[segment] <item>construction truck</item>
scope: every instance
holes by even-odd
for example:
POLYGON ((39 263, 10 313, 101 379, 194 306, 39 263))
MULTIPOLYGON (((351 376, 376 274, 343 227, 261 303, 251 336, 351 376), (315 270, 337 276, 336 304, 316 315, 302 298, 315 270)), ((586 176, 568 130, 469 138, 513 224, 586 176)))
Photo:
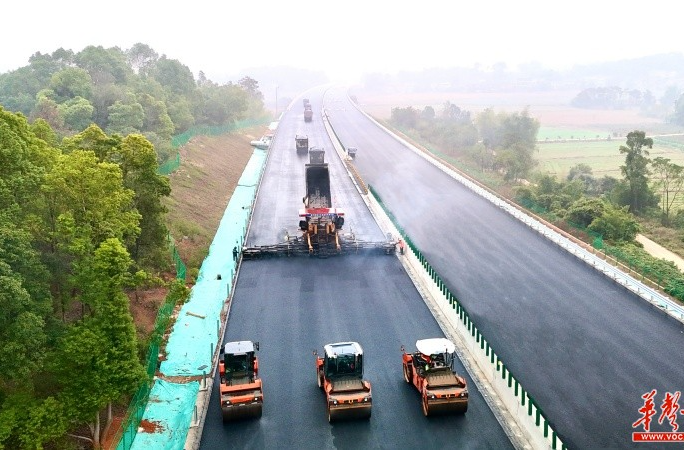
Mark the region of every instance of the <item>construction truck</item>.
POLYGON ((318 386, 326 393, 327 414, 329 422, 344 419, 365 419, 371 416, 372 399, 370 382, 363 379, 363 349, 357 342, 342 342, 324 345, 324 356, 318 356, 315 350, 318 386))
POLYGON ((259 348, 259 342, 243 341, 227 342, 220 352, 219 366, 220 384, 220 402, 224 422, 254 417, 262 417, 263 393, 262 382, 258 375, 258 360, 255 353, 259 348))
POLYGON ((297 153, 304 153, 308 152, 309 148, 308 140, 308 136, 304 135, 296 135, 295 138, 296 149, 297 153))
POLYGON ((310 161, 305 167, 306 194, 303 198, 304 208, 300 210, 299 215, 300 219, 299 226, 304 235, 304 239, 310 254, 315 252, 323 257, 330 251, 340 252, 341 248, 338 230, 342 229, 344 222, 344 213, 342 209, 332 207, 329 170, 328 165, 325 161, 325 150, 318 148, 310 148, 309 153, 310 161))
POLYGON ((455 346, 452 342, 444 338, 421 339, 416 342, 417 352, 407 353, 402 345, 403 358, 403 371, 404 379, 408 384, 412 384, 421 394, 423 414, 427 416, 443 413, 466 413, 468 406, 468 392, 465 378, 455 373, 453 369, 455 346))
POLYGON ((284 241, 272 244, 257 246, 246 246, 242 248, 242 255, 244 259, 252 259, 268 256, 314 255, 321 257, 344 253, 348 254, 369 251, 379 251, 388 255, 395 254, 399 241, 388 233, 384 241, 374 242, 357 238, 353 232, 342 233, 345 217, 344 211, 340 208, 333 207, 330 186, 330 178, 328 165, 325 161, 325 150, 313 147, 309 151, 309 163, 305 165, 305 176, 306 192, 303 198, 304 208, 299 210, 299 219, 298 230, 302 234, 286 231, 284 241))
POLYGON ((306 104, 304 110, 304 118, 305 122, 311 122, 313 117, 313 111, 310 104, 306 104))

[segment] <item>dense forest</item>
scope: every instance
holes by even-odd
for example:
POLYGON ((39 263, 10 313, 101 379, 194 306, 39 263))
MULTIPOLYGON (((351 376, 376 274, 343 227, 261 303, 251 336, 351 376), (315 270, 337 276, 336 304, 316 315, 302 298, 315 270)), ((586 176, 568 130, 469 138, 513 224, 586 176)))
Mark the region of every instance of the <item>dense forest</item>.
MULTIPOLYGON (((0 75, 0 375, 0 448, 76 448, 71 434, 97 448, 112 420, 112 404, 126 402, 147 376, 143 366, 146 337, 138 335, 129 308, 129 299, 139 288, 163 282, 159 274, 170 266, 163 199, 170 194, 169 178, 158 174, 159 163, 170 148, 171 136, 195 125, 227 125, 238 119, 265 116, 257 81, 246 76, 236 84, 217 85, 200 75, 196 81, 185 65, 161 56, 141 43, 126 51, 115 48, 89 47, 78 53, 60 49, 49 55, 33 54, 28 66, 0 75)), ((183 292, 183 284, 170 292, 183 292)))
POLYGON ((246 75, 236 83, 230 82, 220 85, 206 78, 202 72, 195 78, 189 68, 179 61, 159 55, 147 45, 139 43, 126 50, 115 47, 88 46, 78 53, 60 48, 51 54, 36 53, 30 57, 28 65, 0 75, 0 103, 7 111, 20 112, 32 121, 44 119, 60 137, 82 131, 93 122, 107 134, 127 135, 135 132, 144 135, 154 146, 161 160, 165 159, 170 150, 171 135, 182 133, 194 125, 224 125, 243 118, 264 116, 263 97, 257 81, 246 75))

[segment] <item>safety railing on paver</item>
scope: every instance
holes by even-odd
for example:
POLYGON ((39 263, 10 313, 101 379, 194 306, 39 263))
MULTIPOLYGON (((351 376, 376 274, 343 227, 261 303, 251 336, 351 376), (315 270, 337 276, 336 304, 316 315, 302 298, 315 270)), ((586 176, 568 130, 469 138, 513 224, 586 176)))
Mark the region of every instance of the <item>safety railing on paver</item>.
POLYGON ((533 417, 536 425, 541 428, 544 438, 549 439, 552 449, 559 448, 563 450, 567 448, 562 442, 539 406, 505 365, 475 325, 466 310, 453 293, 448 288, 442 279, 398 222, 392 213, 384 204, 378 194, 371 185, 367 185, 369 190, 375 199, 392 222, 413 254, 420 262, 425 270, 442 294, 449 302, 455 313, 479 346, 501 377, 519 400, 521 406, 526 407, 528 416, 533 417))

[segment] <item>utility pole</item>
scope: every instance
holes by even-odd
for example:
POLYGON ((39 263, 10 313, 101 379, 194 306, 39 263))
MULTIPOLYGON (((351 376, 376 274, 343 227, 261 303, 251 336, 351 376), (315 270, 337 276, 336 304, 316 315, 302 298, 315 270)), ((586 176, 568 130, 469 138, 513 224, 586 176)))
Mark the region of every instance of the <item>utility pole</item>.
POLYGON ((276 84, 275 93, 275 114, 277 120, 278 112, 278 90, 279 86, 277 85, 276 84))

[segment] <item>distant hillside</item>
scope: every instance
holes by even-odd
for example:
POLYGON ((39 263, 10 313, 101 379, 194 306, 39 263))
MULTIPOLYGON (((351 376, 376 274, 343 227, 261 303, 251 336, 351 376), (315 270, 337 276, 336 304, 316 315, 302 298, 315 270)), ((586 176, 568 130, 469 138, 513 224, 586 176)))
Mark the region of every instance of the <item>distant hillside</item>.
POLYGON ((363 83, 365 89, 378 92, 429 92, 515 92, 557 90, 575 90, 579 92, 585 89, 607 86, 614 86, 627 90, 651 91, 656 97, 662 96, 670 87, 684 88, 684 53, 668 53, 637 58, 575 66, 568 70, 562 71, 549 69, 536 62, 525 64, 514 70, 501 63, 489 68, 469 68, 459 67, 431 68, 419 71, 406 71, 396 74, 372 73, 365 76, 363 83))

